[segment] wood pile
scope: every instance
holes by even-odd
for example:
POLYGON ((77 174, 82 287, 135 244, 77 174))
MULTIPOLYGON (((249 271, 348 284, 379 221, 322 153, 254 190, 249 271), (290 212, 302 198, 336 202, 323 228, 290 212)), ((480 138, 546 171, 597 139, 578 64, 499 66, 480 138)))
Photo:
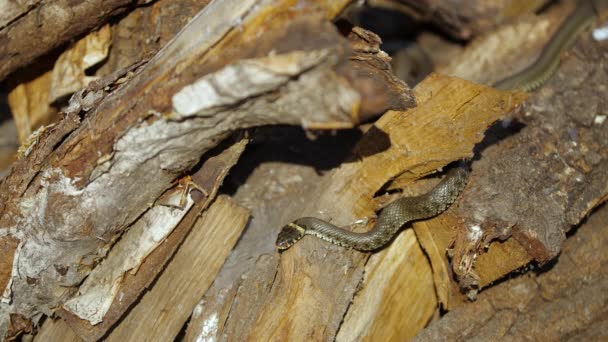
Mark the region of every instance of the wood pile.
MULTIPOLYGON (((76 5, 61 0, 0 2, 0 79, 6 92, 0 115, 0 279, 0 331, 5 339, 48 341, 142 340, 233 341, 333 340, 344 341, 528 338, 572 339, 605 337, 607 249, 608 148, 607 43, 586 30, 562 57, 558 71, 540 90, 530 93, 494 89, 491 84, 531 64, 577 1, 548 4, 543 1, 474 1, 460 9, 445 0, 370 0, 366 3, 344 0, 87 1, 76 5), (437 183, 443 169, 461 159, 470 159, 472 171, 467 187, 454 205, 440 216, 407 225, 385 250, 365 254, 308 236, 281 254, 273 245, 280 227, 301 216, 314 216, 359 232, 370 230, 380 209, 397 196, 423 193, 437 183), (405 18, 409 46, 400 50, 381 19, 369 25, 370 17, 388 14, 405 18)), ((592 28, 599 30, 605 17, 600 16, 592 28)))

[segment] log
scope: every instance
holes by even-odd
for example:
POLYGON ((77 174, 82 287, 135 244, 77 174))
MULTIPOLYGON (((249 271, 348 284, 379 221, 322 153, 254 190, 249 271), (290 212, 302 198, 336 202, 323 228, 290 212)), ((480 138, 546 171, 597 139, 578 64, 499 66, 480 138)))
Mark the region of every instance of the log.
MULTIPOLYGON (((30 134, 42 125, 47 125, 60 119, 59 110, 66 105, 70 94, 86 86, 90 82, 113 73, 154 55, 197 13, 207 5, 208 1, 190 0, 181 1, 177 7, 168 0, 160 0, 146 6, 136 8, 118 22, 111 26, 107 24, 77 41, 59 55, 55 53, 47 54, 44 59, 18 73, 14 73, 7 80, 10 107, 17 127, 21 143, 25 143, 30 134)), ((21 40, 29 41, 27 37, 21 40)))
MULTIPOLYGON (((82 100, 90 95, 100 101, 84 115, 84 124, 80 125, 78 115, 84 105, 78 98, 60 123, 44 131, 1 185, 1 211, 0 224, 5 232, 4 239, 16 237, 20 246, 11 253, 19 270, 4 278, 5 296, 13 302, 0 305, 3 329, 7 328, 9 312, 17 313, 27 319, 41 312, 48 314, 73 294, 75 288, 105 254, 119 235, 141 215, 182 174, 189 171, 203 154, 237 129, 266 124, 297 124, 311 128, 328 129, 347 127, 374 114, 358 110, 363 99, 387 88, 386 63, 382 63, 381 52, 374 60, 373 49, 351 61, 351 45, 323 18, 334 16, 344 4, 311 0, 298 8, 302 15, 294 20, 291 15, 292 8, 287 2, 276 1, 252 7, 255 3, 223 1, 208 6, 164 49, 146 65, 115 85, 111 79, 100 83, 112 85, 110 94, 92 84, 80 93, 82 100), (347 63, 362 63, 364 72, 353 74, 347 63), (378 77, 368 77, 375 64, 378 77), (46 209, 44 217, 38 216, 41 207, 46 209), (227 94, 223 89, 239 90, 227 94)), ((411 102, 404 85, 396 82, 385 109, 396 99, 402 109, 411 102)))
POLYGON ((18 1, 1 0, 0 8, 0 82, 4 80, 8 75, 23 67, 33 63, 36 59, 87 32, 106 23, 110 18, 124 13, 138 4, 145 4, 150 0, 124 0, 71 2, 63 0, 42 1, 38 0, 18 1))
POLYGON ((192 232, 176 254, 171 262, 156 282, 152 290, 142 297, 141 301, 112 332, 106 339, 107 341, 142 340, 174 340, 177 336, 201 297, 210 285, 239 237, 249 218, 249 211, 231 202, 227 196, 220 196, 203 216, 197 222, 192 232))
MULTIPOLYGON (((245 149, 247 140, 243 139, 206 160, 198 171, 192 175, 192 184, 201 189, 210 189, 207 195, 200 194, 186 184, 186 191, 194 190, 191 207, 178 224, 164 239, 160 239, 160 235, 157 231, 152 239, 163 243, 151 245, 147 250, 140 251, 150 238, 148 234, 152 233, 154 218, 147 218, 148 213, 137 221, 145 224, 134 224, 111 251, 103 262, 93 270, 80 288, 78 295, 68 300, 63 308, 56 313, 65 319, 73 330, 84 340, 97 340, 103 337, 133 305, 163 270, 166 264, 187 237, 200 216, 214 200, 218 191, 230 169, 234 166, 245 149), (132 265, 135 252, 146 255, 137 266, 132 265), (95 325, 91 321, 91 316, 95 316, 95 325), (85 316, 86 311, 95 313, 85 316)), ((222 254, 227 246, 219 245, 210 253, 214 256, 222 254)), ((170 221, 170 217, 159 216, 158 212, 154 214, 163 222, 170 221)), ((213 269, 206 269, 196 274, 205 274, 213 269)), ((157 298, 163 297, 161 292, 157 298)), ((164 210, 162 206, 156 209, 164 210)))
MULTIPOLYGON (((462 288, 473 298, 479 290, 532 261, 546 263, 559 254, 568 230, 608 198, 608 182, 605 172, 606 135, 602 126, 604 116, 596 111, 606 105, 605 97, 595 92, 604 82, 600 55, 606 52, 602 45, 585 33, 564 60, 557 74, 539 91, 524 103, 525 110, 511 118, 516 124, 510 128, 497 126, 492 134, 496 137, 481 145, 483 157, 474 164, 470 190, 464 194, 453 216, 445 215, 436 219, 445 221, 435 229, 422 228, 416 230, 422 245, 429 255, 434 270, 446 270, 449 263, 462 288), (464 222, 465 229, 454 231, 453 227, 459 222, 464 222), (447 249, 451 250, 448 256, 443 251, 447 249)), ((444 274, 436 279, 443 291, 442 302, 448 309, 461 304, 458 293, 450 290, 451 284, 444 274)), ((483 44, 475 48, 483 50, 483 44)))

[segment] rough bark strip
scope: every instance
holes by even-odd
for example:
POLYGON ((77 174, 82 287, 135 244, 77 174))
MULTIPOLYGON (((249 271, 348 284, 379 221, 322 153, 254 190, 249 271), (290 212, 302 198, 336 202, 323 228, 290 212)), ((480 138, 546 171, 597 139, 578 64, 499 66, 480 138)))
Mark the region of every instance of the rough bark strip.
POLYGON ((608 103, 603 89, 608 79, 603 61, 607 50, 605 44, 593 40, 589 34, 584 34, 575 47, 576 53, 571 53, 563 60, 560 70, 544 87, 526 102, 525 111, 515 119, 525 125, 519 132, 484 150, 483 157, 475 164, 472 176, 475 181, 459 205, 459 217, 468 217, 466 225, 468 229, 458 233, 455 249, 455 271, 464 281, 462 285, 483 286, 493 279, 484 276, 484 282, 479 282, 479 273, 486 273, 484 269, 473 268, 476 253, 492 239, 502 240, 511 235, 523 247, 530 258, 542 263, 549 261, 559 253, 568 230, 608 197, 608 178, 605 171, 608 164, 608 137, 604 120, 608 103), (480 228, 477 238, 471 240, 469 233, 480 228))
MULTIPOLYGON (((366 135, 355 152, 355 157, 319 182, 317 190, 311 190, 303 208, 293 214, 294 219, 301 216, 312 215, 327 219, 338 225, 347 225, 362 217, 373 217, 374 211, 371 198, 388 180, 406 171, 414 178, 428 174, 454 160, 471 155, 473 145, 482 139, 485 128, 522 99, 521 94, 510 94, 435 74, 417 87, 419 106, 406 112, 390 112, 384 115, 366 135), (498 95, 512 97, 513 101, 494 101, 498 95)), ((204 319, 228 311, 227 319, 219 324, 224 327, 216 337, 225 338, 264 340, 281 339, 333 339, 360 280, 367 254, 350 251, 307 237, 279 257, 275 254, 264 258, 251 270, 235 292, 228 292, 235 297, 218 304, 208 303, 204 311, 210 313, 204 319)))
POLYGON ((127 340, 140 341, 152 340, 167 341, 174 340, 194 308, 197 302, 211 284, 217 273, 239 237, 249 218, 249 211, 235 204, 226 196, 222 195, 218 197, 209 209, 198 221, 190 234, 149 292, 144 295, 139 303, 109 335, 106 341, 123 341, 127 340))
MULTIPOLYGON (((33 62, 37 58, 67 42, 105 23, 112 17, 125 12, 139 3, 149 2, 144 0, 79 1, 57 0, 51 1, 39 1, 31 6, 20 9, 21 13, 14 15, 14 19, 0 23, 0 75, 0 81, 16 70, 33 62)), ((9 5, 6 0, 0 3, 0 9, 9 5)))
MULTIPOLYGON (((484 287, 535 259, 542 262, 550 259, 558 253, 566 231, 606 199, 608 191, 606 179, 605 130, 602 123, 607 106, 604 95, 597 92, 606 82, 605 68, 600 62, 605 54, 602 43, 591 40, 588 32, 583 34, 574 51, 562 60, 562 66, 556 75, 524 105, 525 110, 513 117, 519 128, 496 126, 481 153, 481 158, 473 164, 472 181, 460 204, 466 207, 438 218, 446 222, 420 235, 422 246, 428 251, 434 249, 441 253, 429 253, 434 270, 445 268, 449 261, 444 251, 456 243, 451 250, 452 263, 455 271, 460 277, 462 287, 472 289, 471 295, 475 294, 477 288, 484 287), (463 220, 465 229, 456 232, 453 227, 463 220), (515 238, 504 241, 512 234, 515 238)), ((452 63, 463 67, 451 70, 466 78, 484 76, 478 80, 492 82, 501 77, 502 71, 478 71, 474 65, 496 66, 497 70, 504 64, 500 58, 492 63, 482 62, 496 49, 495 42, 507 40, 506 31, 480 41, 452 63)), ((535 32, 548 22, 553 27, 562 20, 558 16, 571 8, 561 8, 536 23, 535 32)), ((453 308, 459 300, 458 295, 448 298, 447 308, 453 308)), ((444 299, 450 292, 448 283, 440 282, 444 299)), ((529 61, 535 55, 522 49, 522 55, 529 61)), ((531 24, 523 21, 517 31, 531 24)), ((532 44, 540 49, 542 41, 532 44)), ((433 220, 419 224, 424 226, 433 220)))

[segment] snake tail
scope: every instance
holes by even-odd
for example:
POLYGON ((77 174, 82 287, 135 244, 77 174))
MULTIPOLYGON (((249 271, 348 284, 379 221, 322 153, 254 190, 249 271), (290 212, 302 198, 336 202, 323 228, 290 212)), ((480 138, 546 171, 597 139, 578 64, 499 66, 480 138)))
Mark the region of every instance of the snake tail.
POLYGON ((604 0, 583 0, 578 2, 576 9, 566 18, 557 31, 543 49, 537 60, 531 65, 520 72, 514 75, 504 79, 494 84, 495 89, 509 90, 516 89, 524 91, 534 91, 546 82, 555 72, 559 67, 561 53, 572 46, 581 32, 587 28, 593 21, 600 10, 605 7, 608 1, 604 0))

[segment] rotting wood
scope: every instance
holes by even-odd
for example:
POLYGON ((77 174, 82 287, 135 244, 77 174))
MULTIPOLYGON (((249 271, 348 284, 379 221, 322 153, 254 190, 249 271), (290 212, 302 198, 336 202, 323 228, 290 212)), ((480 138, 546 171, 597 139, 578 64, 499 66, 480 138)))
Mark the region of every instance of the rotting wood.
MULTIPOLYGON (((235 204, 226 196, 219 197, 198 221, 190 234, 149 292, 144 295, 138 304, 107 337, 106 341, 123 341, 127 340, 140 341, 154 340, 165 341, 174 340, 187 320, 199 299, 213 281, 217 273, 239 237, 249 218, 249 211, 235 204)), ((210 325, 210 329, 218 328, 210 325)))
MULTIPOLYGON (((485 128, 506 112, 511 110, 526 96, 516 93, 507 93, 444 76, 435 75, 422 82, 416 89, 419 106, 406 112, 391 111, 383 116, 367 133, 354 153, 354 158, 320 180, 316 191, 312 190, 306 194, 309 198, 298 212, 294 212, 292 219, 302 216, 311 215, 327 219, 338 225, 347 225, 363 217, 373 217, 374 211, 371 200, 374 194, 388 180, 406 171, 413 179, 426 175, 454 160, 471 156, 473 145, 482 139, 485 128), (495 101, 504 95, 512 101, 495 101)), ((254 268, 245 274, 239 283, 225 289, 226 300, 208 298, 203 308, 205 314, 198 318, 204 320, 214 315, 219 316, 221 329, 215 337, 228 336, 238 339, 330 339, 334 337, 362 276, 363 267, 368 254, 351 251, 311 238, 306 238, 280 256, 276 253, 260 257, 254 268)))
MULTIPOLYGON (((41 310, 47 313, 69 295, 107 248, 106 241, 111 241, 158 197, 178 175, 193 166, 202 154, 235 129, 260 124, 287 123, 327 129, 350 126, 358 113, 360 96, 336 70, 349 56, 349 46, 323 18, 334 16, 345 2, 308 1, 297 8, 299 16, 294 20, 291 3, 277 0, 252 7, 254 2, 218 2, 209 6, 191 22, 185 30, 153 59, 132 80, 109 95, 85 117, 85 122, 55 149, 40 154, 39 172, 29 170, 2 184, 2 214, 0 225, 19 236, 22 244, 17 256, 22 278, 14 277, 12 285, 12 306, 2 305, 3 318, 11 310, 29 316, 41 310), (190 84, 203 85, 233 69, 242 70, 249 68, 270 72, 276 82, 274 88, 265 83, 262 90, 250 85, 244 94, 233 94, 233 98, 216 98, 214 103, 200 102, 197 109, 181 106, 180 97, 195 99, 181 90, 190 84), (43 199, 60 203, 61 214, 48 209, 43 221, 32 220, 43 199), (45 241, 47 255, 42 255, 35 234, 45 230, 40 227, 55 227, 55 231, 45 231, 52 241, 45 241), (300 40, 286 39, 296 33, 300 40), (33 259, 46 261, 32 266, 33 259), (196 83, 205 74, 208 78, 196 83), (70 254, 62 253, 69 247, 70 254), (204 117, 193 115, 202 112, 204 117)), ((24 158, 14 170, 32 164, 33 153, 24 158)), ((220 82, 228 90, 233 85, 220 82)))
POLYGON ((537 274, 533 273, 509 279, 481 293, 477 301, 457 308, 449 312, 439 320, 432 323, 417 335, 415 341, 460 340, 519 340, 524 336, 531 340, 551 340, 592 341, 605 340, 608 290, 608 207, 603 206, 593 213, 564 244, 562 253, 553 266, 537 274))

